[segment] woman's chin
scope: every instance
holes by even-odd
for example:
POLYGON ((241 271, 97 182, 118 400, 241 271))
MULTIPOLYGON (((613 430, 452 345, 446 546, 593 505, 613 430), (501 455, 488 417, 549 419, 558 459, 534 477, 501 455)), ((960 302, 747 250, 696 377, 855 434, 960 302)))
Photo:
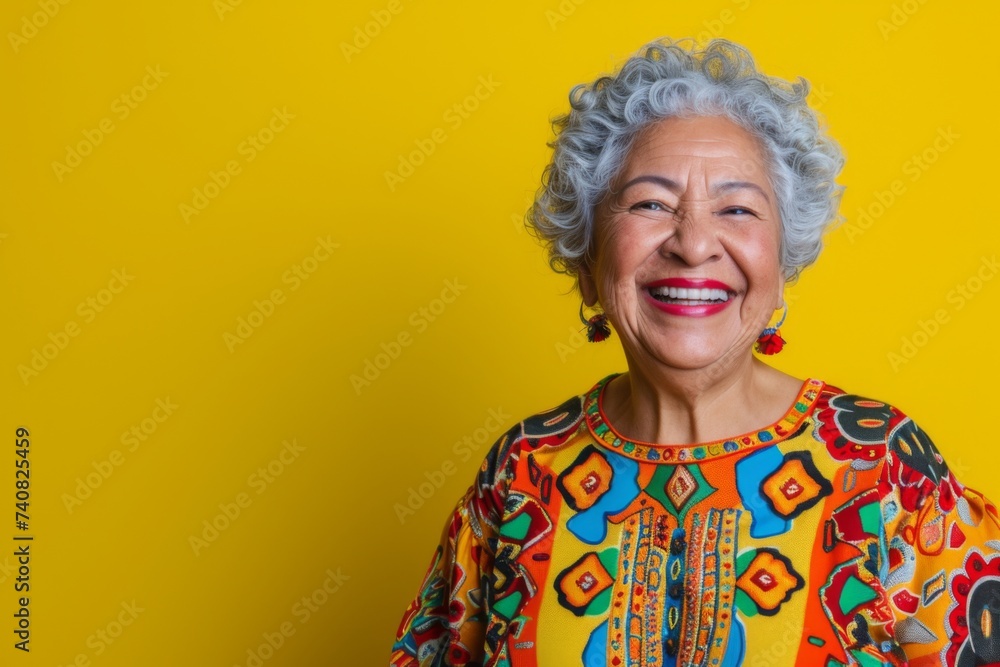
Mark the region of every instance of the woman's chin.
POLYGON ((657 362, 665 366, 679 370, 697 370, 717 366, 719 362, 731 356, 726 354, 724 350, 718 349, 715 344, 707 343, 703 340, 685 342, 674 341, 670 344, 661 344, 650 350, 651 354, 657 362))

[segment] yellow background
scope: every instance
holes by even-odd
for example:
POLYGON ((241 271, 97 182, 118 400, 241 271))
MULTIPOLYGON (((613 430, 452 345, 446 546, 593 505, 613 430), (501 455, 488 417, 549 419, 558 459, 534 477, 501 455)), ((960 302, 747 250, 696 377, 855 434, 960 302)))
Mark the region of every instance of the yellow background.
POLYGON ((162 3, 8 0, 3 6, 0 243, 3 377, 0 425, 9 449, 0 456, 0 665, 249 665, 268 633, 294 628, 265 665, 384 665, 404 606, 416 591, 451 505, 471 482, 483 453, 455 443, 500 435, 489 412, 507 415, 502 427, 583 391, 624 364, 617 342, 584 346, 570 280, 549 272, 542 249, 519 225, 547 160, 551 117, 565 110, 570 87, 591 80, 657 36, 721 36, 746 43, 767 73, 811 80, 816 105, 846 152, 844 226, 829 235, 824 254, 793 289, 779 368, 898 404, 930 433, 961 480, 998 499, 995 415, 999 283, 983 262, 998 250, 995 27, 1000 15, 996 3, 731 1, 610 3, 605 0, 540 0, 509 5, 422 1, 325 3, 205 0, 162 3), (13 649, 14 430, 22 425, 31 431, 31 653, 13 649), (281 303, 239 344, 226 337, 277 289, 281 303), (430 138, 435 147, 403 181, 389 184, 385 175, 430 138), (240 499, 240 514, 200 550, 190 543, 204 528, 240 499), (436 479, 440 484, 412 515, 396 515, 411 490, 436 479), (222 186, 197 215, 182 213, 214 175, 222 186), (81 144, 87 153, 69 172, 52 166, 81 144), (351 384, 377 358, 384 367, 368 386, 351 384), (98 638, 123 615, 130 622, 109 645, 98 638), (66 503, 88 477, 101 481, 83 501, 66 503), (145 424, 147 438, 131 451, 121 437, 145 424), (984 279, 970 300, 955 296, 982 269, 984 279), (377 356, 402 334, 410 342, 393 358, 377 356), (36 375, 23 373, 45 346, 50 355, 36 375), (437 301, 450 279, 461 286, 451 302, 437 301), (303 623, 301 598, 323 599, 303 623), (304 448, 275 465, 286 440, 304 448), (258 468, 282 470, 262 487, 258 468), (915 337, 911 358, 892 360, 915 337), (296 265, 314 271, 294 282, 296 265), (319 237, 337 248, 317 251, 319 237))

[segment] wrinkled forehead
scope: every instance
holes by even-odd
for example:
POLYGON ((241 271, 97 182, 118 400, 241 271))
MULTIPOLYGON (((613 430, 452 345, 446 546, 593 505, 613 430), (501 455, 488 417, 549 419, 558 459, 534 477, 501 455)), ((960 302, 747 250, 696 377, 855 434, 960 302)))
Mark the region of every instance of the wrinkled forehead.
POLYGON ((672 118, 658 121, 644 128, 635 139, 625 159, 616 182, 616 191, 629 181, 644 175, 658 175, 676 182, 685 182, 690 175, 711 182, 723 180, 728 181, 738 180, 758 183, 762 189, 769 190, 768 166, 765 153, 757 138, 727 118, 721 117, 696 117, 692 118, 672 118))

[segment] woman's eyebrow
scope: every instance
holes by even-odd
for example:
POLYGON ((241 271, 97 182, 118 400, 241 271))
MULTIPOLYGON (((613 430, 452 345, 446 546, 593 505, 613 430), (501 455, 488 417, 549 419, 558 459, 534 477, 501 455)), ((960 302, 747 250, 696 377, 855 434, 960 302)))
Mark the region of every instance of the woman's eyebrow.
POLYGON ((629 181, 622 186, 621 192, 636 184, 644 182, 648 182, 660 185, 665 188, 675 193, 679 192, 682 189, 679 183, 671 179, 662 176, 654 175, 641 175, 629 181))
POLYGON ((770 204, 770 199, 765 191, 756 183, 745 181, 726 181, 718 183, 712 187, 712 194, 717 194, 738 189, 752 189, 759 193, 770 204))
MULTIPOLYGON (((750 189, 756 191, 770 204, 770 199, 764 189, 754 182, 744 181, 724 181, 713 185, 711 192, 712 196, 738 189, 750 189)), ((677 194, 682 188, 678 182, 662 176, 656 175, 640 175, 630 180, 621 187, 622 193, 630 187, 639 183, 647 182, 657 184, 677 194)))

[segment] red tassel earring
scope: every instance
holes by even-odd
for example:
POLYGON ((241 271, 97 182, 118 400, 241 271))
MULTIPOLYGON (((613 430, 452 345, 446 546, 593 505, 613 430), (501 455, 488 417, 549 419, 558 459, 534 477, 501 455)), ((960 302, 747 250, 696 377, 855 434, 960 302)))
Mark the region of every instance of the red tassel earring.
POLYGON ((754 345, 755 350, 759 353, 765 355, 772 355, 780 352, 783 348, 786 342, 781 336, 779 329, 783 323, 787 314, 787 304, 785 304, 783 313, 778 323, 773 327, 765 328, 760 335, 754 345))
POLYGON ((606 316, 603 312, 595 315, 587 319, 584 315, 584 303, 581 301, 580 314, 580 319, 586 326, 588 342, 600 342, 605 340, 611 336, 611 330, 606 316))

